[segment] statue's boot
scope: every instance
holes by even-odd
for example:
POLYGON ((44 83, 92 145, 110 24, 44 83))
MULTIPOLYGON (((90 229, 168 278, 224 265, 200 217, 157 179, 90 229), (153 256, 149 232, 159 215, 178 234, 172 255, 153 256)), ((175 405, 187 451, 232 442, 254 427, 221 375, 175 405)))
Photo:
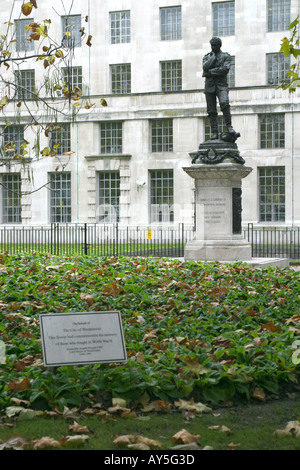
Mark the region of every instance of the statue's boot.
POLYGON ((211 137, 209 138, 212 140, 216 140, 219 138, 218 125, 217 115, 216 114, 212 114, 209 116, 210 120, 210 125, 212 133, 211 137))
POLYGON ((230 107, 229 105, 225 107, 222 110, 226 126, 227 130, 230 134, 236 134, 236 132, 233 127, 232 125, 232 121, 230 109, 230 107))

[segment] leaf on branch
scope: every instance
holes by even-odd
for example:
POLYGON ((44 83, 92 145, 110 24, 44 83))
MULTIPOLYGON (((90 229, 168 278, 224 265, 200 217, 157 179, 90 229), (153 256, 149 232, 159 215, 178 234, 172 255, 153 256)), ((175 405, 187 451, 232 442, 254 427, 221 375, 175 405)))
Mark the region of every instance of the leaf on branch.
POLYGON ((26 16, 29 16, 31 14, 33 7, 33 6, 32 2, 28 2, 23 4, 21 9, 22 13, 26 16))
POLYGON ((35 32, 31 34, 30 37, 32 40, 37 41, 40 39, 40 34, 39 34, 36 32, 35 32))
POLYGON ((8 97, 7 95, 3 97, 0 102, 0 109, 1 111, 8 102, 8 97))
POLYGON ((91 39, 92 41, 92 36, 90 35, 89 34, 88 39, 86 43, 90 48, 92 46, 91 39))
POLYGON ((58 58, 63 58, 64 56, 63 51, 59 50, 55 52, 55 56, 58 58))
POLYGON ((107 103, 105 99, 101 99, 100 104, 101 102, 101 106, 106 107, 107 105, 107 103))

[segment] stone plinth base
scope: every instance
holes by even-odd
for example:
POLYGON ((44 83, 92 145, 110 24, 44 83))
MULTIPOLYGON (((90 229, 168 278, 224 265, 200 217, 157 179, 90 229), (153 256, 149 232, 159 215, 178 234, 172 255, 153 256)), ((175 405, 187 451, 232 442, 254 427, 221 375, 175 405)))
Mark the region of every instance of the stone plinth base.
POLYGON ((188 243, 185 248, 184 255, 185 260, 218 261, 222 262, 225 261, 238 261, 249 260, 251 257, 251 245, 243 239, 229 240, 194 240, 188 243))
POLYGON ((245 263, 250 265, 252 266, 264 268, 269 267, 277 267, 284 268, 289 267, 291 261, 287 258, 252 258, 249 260, 244 261, 245 263))
POLYGON ((242 209, 241 192, 241 180, 250 174, 252 169, 241 164, 225 160, 220 164, 195 164, 182 169, 195 180, 196 227, 195 239, 187 244, 185 251, 185 260, 213 261, 243 261, 251 258, 251 245, 245 241, 242 235, 241 218, 242 209))

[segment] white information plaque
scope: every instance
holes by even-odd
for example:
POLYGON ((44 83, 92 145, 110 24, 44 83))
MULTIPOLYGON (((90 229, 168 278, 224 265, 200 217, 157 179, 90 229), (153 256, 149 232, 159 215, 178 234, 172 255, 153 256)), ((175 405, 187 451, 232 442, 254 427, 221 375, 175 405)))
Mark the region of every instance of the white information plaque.
POLYGON ((114 311, 107 312, 83 313, 47 314, 40 314, 40 325, 43 351, 44 363, 45 367, 52 367, 66 365, 76 365, 93 364, 115 362, 123 362, 127 361, 126 349, 120 312, 114 311))

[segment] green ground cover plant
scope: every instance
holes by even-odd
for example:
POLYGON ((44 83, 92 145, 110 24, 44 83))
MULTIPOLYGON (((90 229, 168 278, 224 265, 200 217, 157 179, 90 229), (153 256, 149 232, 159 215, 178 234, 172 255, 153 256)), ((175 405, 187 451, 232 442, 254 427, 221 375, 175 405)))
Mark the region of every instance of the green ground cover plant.
POLYGON ((85 408, 99 402, 111 405, 111 398, 122 398, 133 409, 139 410, 152 402, 173 403, 179 400, 203 400, 207 403, 221 403, 231 400, 258 400, 264 402, 268 396, 280 393, 281 387, 297 386, 300 368, 294 344, 300 339, 300 295, 299 272, 289 269, 270 268, 260 269, 241 264, 199 263, 176 260, 147 258, 129 258, 57 257, 46 254, 12 255, 2 253, 0 257, 0 340, 5 344, 6 362, 0 365, 0 410, 4 411, 17 403, 25 403, 33 410, 62 410, 73 407, 85 408), (39 325, 39 314, 44 313, 109 311, 121 311, 128 358, 127 363, 51 368, 44 368, 39 325))

